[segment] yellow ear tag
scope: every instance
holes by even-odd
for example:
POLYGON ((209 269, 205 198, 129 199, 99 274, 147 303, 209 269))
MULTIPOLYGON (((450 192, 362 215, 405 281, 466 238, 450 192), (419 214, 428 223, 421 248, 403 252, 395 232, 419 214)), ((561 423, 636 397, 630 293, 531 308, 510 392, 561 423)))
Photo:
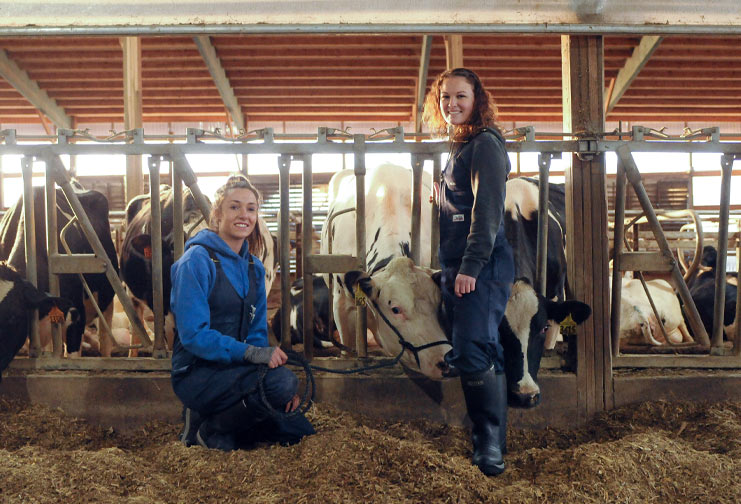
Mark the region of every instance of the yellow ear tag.
POLYGON ((355 306, 366 306, 367 300, 366 294, 362 290, 357 282, 354 287, 354 292, 355 306))
POLYGON ((560 328, 561 334, 566 335, 576 335, 576 327, 577 325, 569 314, 560 324, 560 328))

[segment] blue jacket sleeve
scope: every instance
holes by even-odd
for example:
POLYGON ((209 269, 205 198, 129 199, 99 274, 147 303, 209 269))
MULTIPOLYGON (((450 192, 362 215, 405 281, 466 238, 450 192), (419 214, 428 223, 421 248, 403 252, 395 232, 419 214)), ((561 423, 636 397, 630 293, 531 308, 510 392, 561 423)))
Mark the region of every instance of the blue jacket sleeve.
POLYGON ((198 357, 211 361, 226 363, 242 361, 247 345, 210 328, 210 314, 208 298, 215 279, 216 270, 203 247, 196 247, 191 253, 184 256, 171 268, 172 278, 171 307, 175 317, 179 340, 184 348, 198 357))
POLYGON ((249 327, 248 338, 250 342, 254 342, 255 346, 269 346, 267 319, 267 304, 265 282, 265 271, 264 266, 257 257, 253 256, 256 268, 255 269, 257 288, 257 299, 255 307, 256 310, 255 315, 249 327), (263 344, 258 342, 264 342, 263 344))

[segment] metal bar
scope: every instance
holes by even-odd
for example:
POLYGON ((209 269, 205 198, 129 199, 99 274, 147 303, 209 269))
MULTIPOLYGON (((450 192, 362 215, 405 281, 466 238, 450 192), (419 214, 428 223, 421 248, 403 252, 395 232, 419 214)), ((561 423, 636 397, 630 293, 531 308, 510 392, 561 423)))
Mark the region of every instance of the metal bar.
MULTIPOLYGON (((735 332, 733 344, 733 354, 737 356, 741 355, 741 297, 738 292, 738 285, 737 288, 737 293, 735 317, 734 319, 735 323, 735 332)), ((741 272, 741 239, 737 238, 735 246, 736 250, 736 258, 737 274, 741 272)))
POLYGON ((279 235, 281 286, 281 306, 285 308, 281 309, 281 346, 285 349, 291 349, 290 318, 288 307, 290 307, 290 246, 289 225, 290 201, 289 197, 290 191, 290 173, 291 157, 286 155, 281 155, 278 160, 280 194, 279 235))
POLYGON ((693 334, 702 346, 710 347, 710 341, 701 320, 694 302, 671 251, 655 212, 652 207, 642 183, 640 173, 632 156, 629 145, 625 144, 618 149, 617 153, 623 163, 627 178, 631 183, 645 213, 661 252, 673 265, 672 274, 673 282, 684 305, 693 334))
POLYGON ((439 232, 439 196, 436 192, 436 187, 439 192, 442 167, 441 156, 438 154, 433 156, 433 193, 431 196, 432 201, 431 230, 431 262, 430 266, 434 269, 440 269, 438 251, 440 239, 439 232))
MULTIPOLYGON (((53 253, 49 255, 49 267, 50 279, 52 274, 55 276, 59 274, 86 273, 104 273, 106 268, 105 261, 99 258, 94 254, 74 254, 74 256, 66 255, 62 255, 58 253, 53 253)), ((50 291, 54 296, 59 294, 53 294, 50 285, 50 291)))
POLYGON ((312 253, 313 228, 312 221, 312 156, 306 156, 302 158, 303 166, 302 187, 303 191, 302 232, 301 242, 302 246, 301 260, 302 264, 304 289, 303 294, 303 333, 304 355, 307 360, 311 360, 313 356, 314 325, 313 320, 313 276, 307 266, 307 256, 312 253))
POLYGON ((696 368, 719 369, 738 369, 741 364, 741 360, 736 356, 714 356, 706 354, 702 355, 629 355, 622 355, 613 360, 613 368, 696 368))
POLYGON ((164 307, 162 249, 162 213, 160 195, 160 166, 161 158, 157 156, 152 156, 148 159, 149 171, 150 201, 151 217, 152 275, 154 326, 154 337, 153 358, 163 358, 167 356, 164 340, 164 307))
POLYGON ((132 304, 98 237, 92 225, 70 183, 67 173, 58 156, 48 153, 45 159, 47 163, 47 169, 52 171, 55 180, 64 193, 76 217, 95 254, 106 262, 106 269, 105 274, 131 322, 134 330, 142 340, 151 347, 152 343, 136 313, 132 304))
MULTIPOLYGON (((365 203, 365 182, 366 168, 365 164, 366 144, 364 135, 354 135, 353 145, 354 149, 354 169, 356 184, 356 254, 361 270, 365 270, 367 266, 365 203)), ((356 306, 356 350, 358 357, 363 358, 367 357, 367 308, 363 306, 356 306)))
MULTIPOLYGON (((32 183, 33 157, 24 156, 21 161, 22 166, 23 186, 23 203, 25 224, 24 229, 25 260, 26 262, 26 279, 34 286, 38 286, 37 265, 36 234, 34 212, 35 208, 34 203, 34 192, 32 183)), ((39 333, 38 314, 38 310, 34 310, 31 317, 30 328, 30 334, 29 357, 37 357, 41 355, 41 347, 39 333)))
POLYGON ((622 267, 621 262, 625 227, 624 226, 626 194, 626 175, 621 158, 618 158, 616 184, 614 228, 612 285, 611 292, 611 307, 610 330, 613 360, 620 354, 620 320, 622 281, 622 267))
POLYGON ((415 111, 414 115, 415 123, 415 132, 421 132, 423 110, 426 90, 432 43, 432 36, 426 34, 422 36, 422 40, 416 90, 415 111))
POLYGON ((411 207, 412 211, 411 218, 411 257, 417 266, 421 265, 421 200, 422 180, 424 159, 420 155, 412 154, 412 203, 411 207))
POLYGON ((396 33, 405 34, 434 33, 444 34, 448 33, 487 34, 492 33, 515 34, 556 34, 593 35, 597 33, 605 35, 650 35, 654 34, 669 35, 741 35, 741 26, 733 24, 663 24, 649 23, 641 24, 619 23, 602 24, 537 22, 539 23, 473 23, 469 24, 451 23, 432 24, 428 23, 413 24, 407 23, 365 23, 291 24, 267 23, 245 24, 241 23, 223 24, 185 24, 124 26, 120 25, 100 26, 7 26, 0 28, 0 37, 29 36, 141 36, 184 35, 191 36, 195 34, 220 35, 269 34, 325 34, 329 33, 356 34, 396 33))
POLYGON ((183 182, 179 171, 173 169, 174 163, 170 162, 170 167, 172 179, 173 191, 173 234, 174 260, 176 261, 184 254, 184 245, 185 239, 184 235, 183 208, 183 182))
POLYGON ((721 168, 722 172, 721 183, 721 195, 720 202, 716 268, 714 302, 713 321, 712 347, 722 349, 723 345, 724 321, 726 290, 726 272, 728 241, 729 209, 730 205, 731 173, 734 160, 733 156, 723 155, 721 159, 721 168))
POLYGON ((549 172, 552 156, 550 153, 542 153, 538 156, 539 174, 539 202, 537 232, 536 259, 536 277, 535 282, 538 292, 544 297, 546 293, 547 264, 548 223, 549 197, 549 172))
MULTIPOLYGON (((48 261, 48 269, 49 293, 53 296, 60 296, 60 288, 59 277, 54 273, 55 260, 55 256, 58 256, 57 225, 57 213, 56 190, 54 181, 49 170, 45 170, 46 236, 46 246, 48 261)), ((60 324, 56 323, 51 323, 51 333, 53 345, 53 355, 59 357, 63 355, 64 350, 60 324)))
MULTIPOLYGON (((197 183, 197 179, 188 162, 182 149, 183 146, 173 147, 168 150, 169 157, 173 162, 174 170, 179 172, 180 177, 190 190, 194 198, 196 203, 207 222, 209 221, 210 217, 211 206, 208 200, 201 191, 197 183)), ((159 180, 157 186, 159 186, 159 180)))

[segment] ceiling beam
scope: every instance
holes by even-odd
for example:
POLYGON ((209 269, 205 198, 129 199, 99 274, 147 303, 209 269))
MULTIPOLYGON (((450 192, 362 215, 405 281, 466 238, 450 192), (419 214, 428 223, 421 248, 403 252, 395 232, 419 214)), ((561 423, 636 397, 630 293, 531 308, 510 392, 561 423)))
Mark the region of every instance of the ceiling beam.
POLYGON ((432 35, 423 35, 422 39, 421 52, 418 72, 416 96, 414 119, 415 119, 415 132, 421 132, 423 110, 428 77, 432 40, 432 35))
POLYGON ((462 35, 446 35, 444 39, 446 52, 446 68, 448 69, 463 67, 463 46, 462 35))
MULTIPOLYGON (((662 41, 663 37, 659 36, 643 36, 639 44, 634 50, 632 54, 626 61, 625 65, 619 71, 615 79, 615 83, 606 106, 606 113, 610 113, 636 77, 643 68, 662 41)), ((608 97, 605 93, 605 99, 607 102, 608 97)))
POLYGON ((239 130, 246 130, 246 125, 243 113, 219 58, 209 36, 200 35, 193 38, 196 45, 220 94, 225 107, 239 130))
POLYGON ((46 92, 39 86, 37 82, 31 79, 26 72, 19 67, 8 55, 6 51, 0 49, 0 75, 23 96, 37 109, 46 116, 59 128, 72 128, 72 120, 67 114, 63 108, 58 105, 54 99, 50 98, 46 92))
MULTIPOLYGON (((126 131, 143 127, 142 83, 141 60, 141 39, 137 37, 122 37, 120 41, 123 57, 123 107, 124 127, 126 131)), ((126 201, 130 201, 136 196, 144 192, 142 164, 142 156, 128 155, 126 159, 125 193, 126 201)))

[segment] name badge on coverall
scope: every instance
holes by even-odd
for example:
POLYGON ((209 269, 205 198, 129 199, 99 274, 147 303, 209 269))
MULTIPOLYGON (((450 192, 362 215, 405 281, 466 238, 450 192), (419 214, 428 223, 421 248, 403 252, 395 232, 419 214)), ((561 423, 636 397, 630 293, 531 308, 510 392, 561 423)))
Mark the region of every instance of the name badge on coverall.
POLYGON ((463 222, 464 220, 464 215, 462 214, 454 214, 452 217, 452 222, 463 222))

